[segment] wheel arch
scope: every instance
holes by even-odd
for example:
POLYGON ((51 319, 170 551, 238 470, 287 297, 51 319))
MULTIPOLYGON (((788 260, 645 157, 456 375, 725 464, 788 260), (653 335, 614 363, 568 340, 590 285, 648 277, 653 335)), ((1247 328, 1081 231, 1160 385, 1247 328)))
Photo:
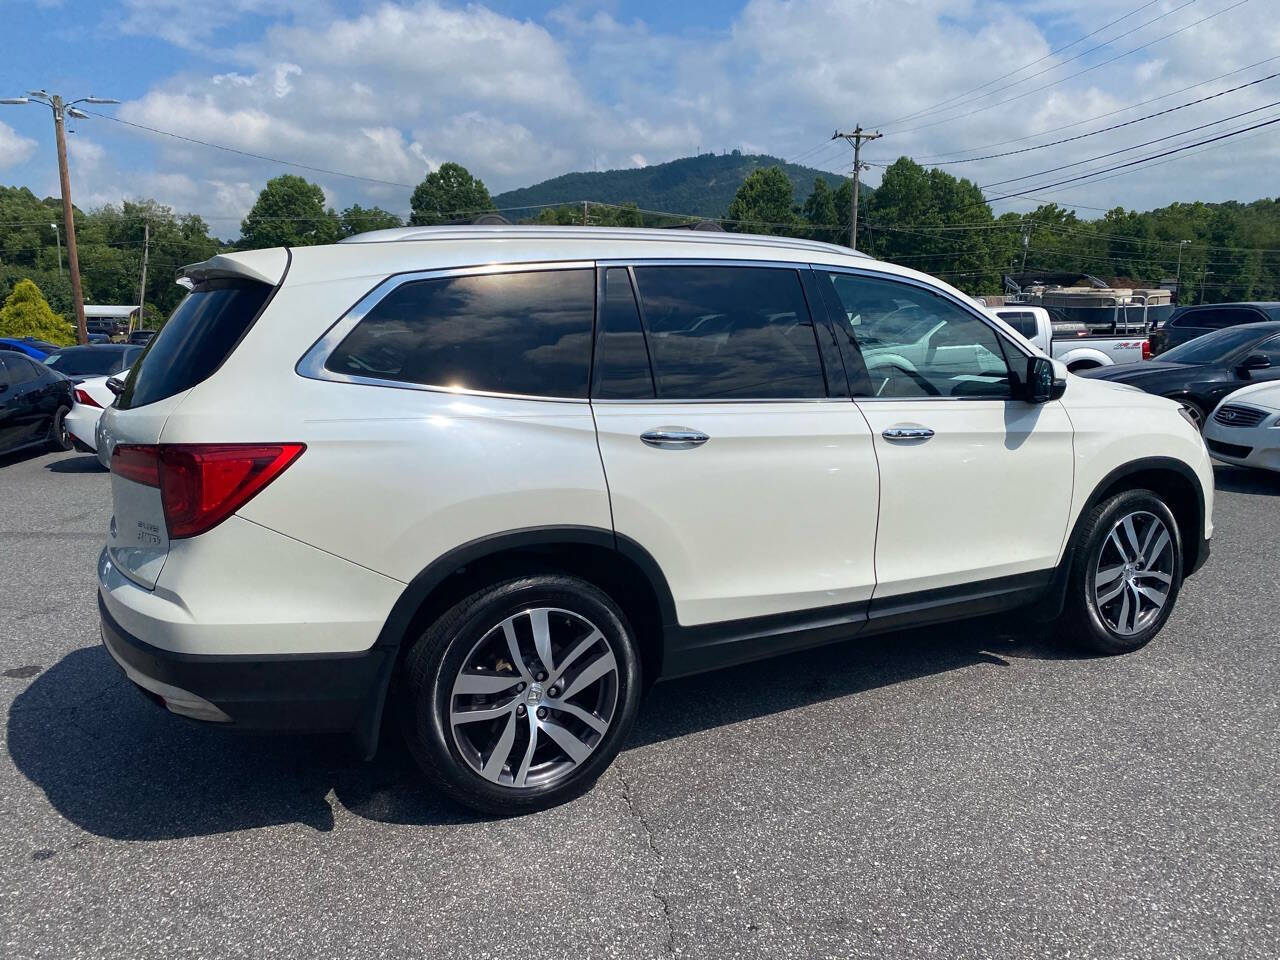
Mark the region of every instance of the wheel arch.
POLYGON ((623 609, 635 634, 646 688, 663 672, 665 626, 676 622, 674 601, 665 578, 653 557, 635 541, 606 529, 586 526, 532 527, 481 537, 452 550, 433 561, 407 584, 384 623, 374 646, 387 649, 386 666, 356 735, 366 756, 372 756, 378 741, 382 714, 392 677, 413 638, 448 608, 483 585, 509 577, 552 571, 577 576, 603 590, 623 609))

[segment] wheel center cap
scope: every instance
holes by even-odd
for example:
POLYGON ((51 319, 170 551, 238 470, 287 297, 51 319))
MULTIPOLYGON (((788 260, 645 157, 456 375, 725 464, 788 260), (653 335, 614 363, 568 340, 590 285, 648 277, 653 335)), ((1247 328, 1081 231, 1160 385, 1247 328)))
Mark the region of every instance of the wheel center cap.
POLYGON ((534 682, 528 688, 526 695, 526 701, 530 704, 537 704, 541 702, 544 696, 544 688, 540 683, 534 682))

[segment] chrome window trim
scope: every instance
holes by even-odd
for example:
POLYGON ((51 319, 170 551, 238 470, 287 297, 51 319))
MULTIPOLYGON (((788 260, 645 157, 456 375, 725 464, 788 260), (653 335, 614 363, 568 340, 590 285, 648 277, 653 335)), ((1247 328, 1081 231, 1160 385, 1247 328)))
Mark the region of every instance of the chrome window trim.
POLYGON ((368 312, 392 292, 407 283, 441 278, 584 269, 595 270, 596 262, 588 260, 536 261, 450 267, 393 274, 378 284, 341 315, 302 356, 294 368, 300 376, 315 380, 464 396, 577 404, 590 404, 589 394, 580 398, 539 395, 514 394, 469 389, 339 373, 325 368, 325 361, 368 312))
MULTIPOLYGON (((848 274, 899 283, 918 288, 937 296, 969 313, 990 328, 998 338, 1011 345, 1028 360, 1036 354, 1009 338, 1000 327, 993 323, 993 318, 971 303, 929 283, 914 278, 874 269, 817 263, 810 263, 813 270, 848 274)), ((922 401, 993 402, 999 403, 1022 402, 1015 397, 1000 398, 975 396, 869 397, 854 396, 850 399, 858 403, 865 402, 918 402, 922 401)))

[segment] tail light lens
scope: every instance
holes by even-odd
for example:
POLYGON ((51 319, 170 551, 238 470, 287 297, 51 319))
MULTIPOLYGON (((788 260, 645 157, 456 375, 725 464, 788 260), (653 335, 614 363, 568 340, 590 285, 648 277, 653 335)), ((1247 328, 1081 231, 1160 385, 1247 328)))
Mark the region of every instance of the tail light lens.
POLYGON ((272 444, 170 444, 157 446, 117 445, 112 456, 112 471, 130 480, 160 489, 169 539, 193 537, 214 527, 256 496, 302 454, 306 444, 296 443, 272 444))
POLYGON ((88 392, 80 388, 76 388, 74 392, 76 402, 82 405, 97 408, 101 408, 102 405, 95 400, 88 392))
POLYGON ((1150 337, 1142 342, 1141 355, 1141 360, 1149 360, 1152 355, 1152 345, 1150 337))

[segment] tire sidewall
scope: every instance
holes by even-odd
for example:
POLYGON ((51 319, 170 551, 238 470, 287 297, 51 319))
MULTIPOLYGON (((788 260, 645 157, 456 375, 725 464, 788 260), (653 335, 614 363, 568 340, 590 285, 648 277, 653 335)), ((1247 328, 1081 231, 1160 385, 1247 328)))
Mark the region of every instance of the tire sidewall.
POLYGON ((72 449, 73 444, 71 436, 65 425, 65 417, 71 411, 66 406, 60 406, 56 411, 50 427, 49 443, 57 451, 66 451, 72 449))
POLYGON ((1082 552, 1082 564, 1076 586, 1078 603, 1082 604, 1085 617, 1102 646, 1115 652, 1126 652, 1143 647, 1161 631, 1172 613, 1181 589, 1183 574, 1183 548, 1181 531, 1170 509, 1159 497, 1148 491, 1130 491, 1119 495, 1107 503, 1099 515, 1082 552), (1101 615, 1092 585, 1099 558, 1112 527, 1124 515, 1140 511, 1151 512, 1163 522, 1173 538, 1173 573, 1166 601, 1155 620, 1139 633, 1129 636, 1114 632, 1101 615))
POLYGON ((584 581, 554 575, 528 578, 495 586, 446 636, 431 636, 431 629, 423 639, 433 644, 426 667, 427 678, 407 705, 412 723, 410 735, 419 739, 437 776, 472 803, 494 812, 518 813, 550 806, 574 798, 587 790, 616 756, 637 712, 641 683, 640 666, 631 631, 622 612, 603 593, 584 581), (474 772, 461 754, 447 723, 453 682, 475 644, 504 619, 523 610, 539 606, 556 607, 582 615, 603 632, 618 661, 618 696, 610 728, 588 758, 565 778, 548 785, 517 789, 493 784, 474 772))

